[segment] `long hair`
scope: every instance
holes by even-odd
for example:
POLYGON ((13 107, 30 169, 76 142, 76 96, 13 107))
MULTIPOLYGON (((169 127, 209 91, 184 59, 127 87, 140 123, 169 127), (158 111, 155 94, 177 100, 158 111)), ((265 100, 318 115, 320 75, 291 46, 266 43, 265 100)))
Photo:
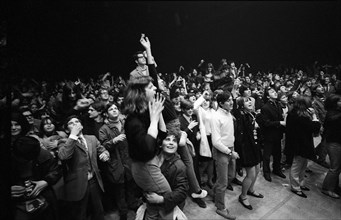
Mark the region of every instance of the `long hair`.
POLYGON ((310 117, 310 115, 308 111, 306 110, 311 107, 312 107, 312 101, 310 97, 306 96, 300 96, 296 98, 294 103, 293 106, 292 112, 298 115, 299 116, 310 117))
POLYGON ((51 134, 47 134, 44 129, 44 125, 49 121, 51 121, 51 122, 55 127, 54 132, 53 130, 52 134, 56 134, 57 125, 54 119, 48 116, 41 120, 40 127, 39 137, 43 137, 45 135, 49 135, 51 134))
POLYGON ((26 135, 29 131, 30 130, 30 126, 25 116, 22 115, 22 113, 15 111, 17 112, 12 112, 11 115, 11 121, 15 121, 20 125, 22 130, 21 131, 20 135, 22 136, 26 135))
POLYGON ((153 82, 152 78, 148 76, 142 76, 129 81, 128 82, 127 88, 125 92, 123 113, 127 115, 130 114, 137 113, 141 113, 145 112, 148 108, 148 101, 146 96, 145 89, 149 84, 151 82, 153 82))

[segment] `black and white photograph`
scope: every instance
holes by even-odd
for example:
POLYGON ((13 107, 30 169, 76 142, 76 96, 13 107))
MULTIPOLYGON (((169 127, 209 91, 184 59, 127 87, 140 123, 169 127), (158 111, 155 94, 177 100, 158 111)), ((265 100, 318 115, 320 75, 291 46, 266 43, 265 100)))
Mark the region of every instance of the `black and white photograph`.
POLYGON ((1 3, 0 10, 0 113, 1 174, 0 189, 1 219, 28 220, 128 220, 279 219, 341 219, 341 1, 60 1, 30 1, 1 3))

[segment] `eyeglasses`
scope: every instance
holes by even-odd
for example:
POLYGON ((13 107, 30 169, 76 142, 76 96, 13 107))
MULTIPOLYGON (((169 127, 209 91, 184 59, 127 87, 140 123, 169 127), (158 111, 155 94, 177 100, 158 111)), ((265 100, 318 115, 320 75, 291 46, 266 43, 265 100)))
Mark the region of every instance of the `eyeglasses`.
POLYGON ((32 117, 32 114, 28 114, 23 116, 27 117, 26 118, 32 117))

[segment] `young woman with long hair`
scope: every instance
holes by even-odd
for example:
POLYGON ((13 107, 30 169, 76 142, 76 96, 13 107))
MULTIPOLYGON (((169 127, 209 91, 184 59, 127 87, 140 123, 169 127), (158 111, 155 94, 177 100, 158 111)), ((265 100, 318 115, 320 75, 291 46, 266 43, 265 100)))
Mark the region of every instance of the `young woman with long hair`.
POLYGON ((313 134, 319 131, 321 125, 312 106, 311 98, 304 96, 298 96, 293 105, 293 109, 288 114, 286 121, 286 147, 294 156, 292 165, 290 169, 289 178, 290 179, 291 191, 297 195, 306 198, 306 194, 301 190, 309 191, 309 188, 305 186, 305 181, 304 179, 305 171, 307 167, 308 159, 314 160, 315 156, 313 140, 313 134))

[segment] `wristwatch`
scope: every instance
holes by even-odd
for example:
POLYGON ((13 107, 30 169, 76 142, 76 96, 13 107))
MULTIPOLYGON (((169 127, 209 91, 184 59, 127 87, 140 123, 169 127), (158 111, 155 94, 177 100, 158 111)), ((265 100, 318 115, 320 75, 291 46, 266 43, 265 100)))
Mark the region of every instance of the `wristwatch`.
POLYGON ((232 151, 233 153, 232 149, 229 154, 226 155, 231 156, 232 156, 232 151))

